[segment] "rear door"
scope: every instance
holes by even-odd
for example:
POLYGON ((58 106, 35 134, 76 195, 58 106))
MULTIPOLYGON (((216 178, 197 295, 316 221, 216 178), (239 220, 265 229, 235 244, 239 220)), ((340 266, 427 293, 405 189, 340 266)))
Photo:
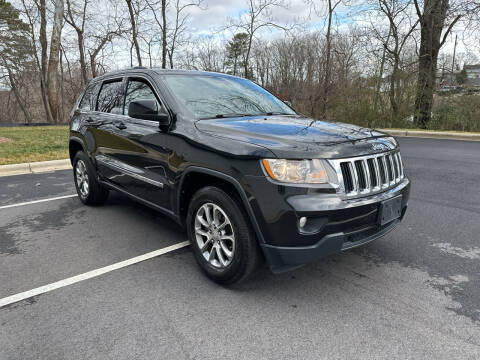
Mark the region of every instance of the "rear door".
POLYGON ((121 185, 124 174, 117 169, 109 165, 108 160, 115 157, 116 149, 124 149, 128 151, 129 145, 127 141, 123 139, 124 134, 123 131, 125 127, 123 111, 124 97, 124 77, 116 77, 102 81, 96 102, 96 110, 91 117, 91 121, 95 144, 95 158, 100 175, 114 183, 121 185))

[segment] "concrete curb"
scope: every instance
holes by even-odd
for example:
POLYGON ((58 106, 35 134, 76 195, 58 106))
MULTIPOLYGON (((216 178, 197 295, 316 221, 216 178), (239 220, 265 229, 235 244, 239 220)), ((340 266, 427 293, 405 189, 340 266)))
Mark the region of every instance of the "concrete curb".
POLYGON ((64 159, 60 160, 56 160, 40 162, 24 163, 4 165, 0 165, 0 176, 7 176, 25 174, 34 173, 38 173, 54 171, 59 170, 70 169, 71 167, 70 159, 64 159))
POLYGON ((393 136, 408 137, 430 138, 447 139, 459 140, 480 141, 480 133, 459 133, 455 132, 435 131, 409 130, 380 129, 375 129, 393 136))

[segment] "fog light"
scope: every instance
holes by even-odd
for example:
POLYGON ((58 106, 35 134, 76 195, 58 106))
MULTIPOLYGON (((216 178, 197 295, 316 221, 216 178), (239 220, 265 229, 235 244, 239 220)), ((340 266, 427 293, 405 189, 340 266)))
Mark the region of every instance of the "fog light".
POLYGON ((302 229, 304 227, 307 221, 307 218, 305 217, 301 217, 299 220, 299 225, 302 229))

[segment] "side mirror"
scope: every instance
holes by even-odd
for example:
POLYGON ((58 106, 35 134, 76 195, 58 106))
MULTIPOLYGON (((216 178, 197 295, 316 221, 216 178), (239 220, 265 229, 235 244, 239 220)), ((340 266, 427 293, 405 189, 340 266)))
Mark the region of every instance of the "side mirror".
POLYGON ((159 125, 168 125, 170 122, 170 117, 168 113, 161 107, 159 112, 157 100, 148 100, 138 100, 130 102, 128 109, 128 116, 139 119, 155 121, 159 122, 159 125))

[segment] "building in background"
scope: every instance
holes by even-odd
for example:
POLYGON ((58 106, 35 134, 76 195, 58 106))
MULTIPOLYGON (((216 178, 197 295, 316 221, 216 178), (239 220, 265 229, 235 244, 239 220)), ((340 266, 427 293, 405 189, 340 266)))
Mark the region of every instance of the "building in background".
POLYGON ((480 86, 480 64, 475 64, 477 65, 464 65, 464 69, 466 72, 466 83, 467 85, 471 85, 480 86))

